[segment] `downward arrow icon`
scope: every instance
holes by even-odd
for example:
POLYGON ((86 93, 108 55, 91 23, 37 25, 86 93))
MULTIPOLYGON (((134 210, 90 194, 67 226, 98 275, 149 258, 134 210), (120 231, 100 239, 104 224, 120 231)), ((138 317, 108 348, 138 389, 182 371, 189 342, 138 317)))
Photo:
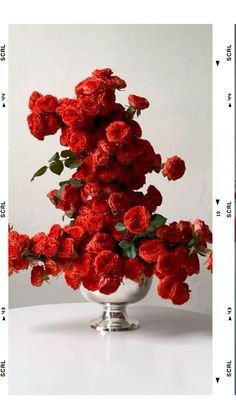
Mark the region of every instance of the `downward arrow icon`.
POLYGON ((218 66, 220 62, 221 61, 216 61, 216 65, 218 66))
POLYGON ((216 377, 216 382, 219 383, 220 377, 216 377))

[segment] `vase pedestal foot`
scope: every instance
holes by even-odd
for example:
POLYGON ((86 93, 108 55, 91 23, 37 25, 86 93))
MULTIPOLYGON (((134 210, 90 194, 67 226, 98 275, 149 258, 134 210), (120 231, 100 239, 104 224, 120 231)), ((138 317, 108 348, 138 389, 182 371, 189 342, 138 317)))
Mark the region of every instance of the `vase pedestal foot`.
POLYGON ((102 316, 98 318, 91 321, 90 324, 91 327, 99 331, 125 331, 134 330, 138 328, 140 324, 137 320, 131 319, 127 316, 126 309, 127 304, 103 303, 104 310, 102 316))

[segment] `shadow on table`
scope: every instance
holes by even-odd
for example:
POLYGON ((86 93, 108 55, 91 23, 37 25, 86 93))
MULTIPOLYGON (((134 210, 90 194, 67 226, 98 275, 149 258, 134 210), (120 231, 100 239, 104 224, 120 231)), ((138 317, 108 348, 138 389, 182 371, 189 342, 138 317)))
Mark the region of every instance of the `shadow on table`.
MULTIPOLYGON (((195 335, 199 334, 207 336, 211 336, 212 332, 212 321, 211 317, 205 315, 184 310, 179 310, 170 308, 150 306, 150 307, 137 306, 128 308, 128 315, 139 320, 141 325, 139 329, 129 332, 120 332, 136 339, 140 334, 146 338, 151 337, 149 338, 165 336, 165 338, 190 334, 195 335)), ((90 328, 89 321, 95 316, 91 316, 83 316, 83 318, 76 318, 72 320, 55 321, 51 321, 33 326, 30 330, 32 333, 39 334, 55 334, 74 335, 77 333, 96 334, 101 337, 100 333, 90 328)), ((112 335, 119 335, 119 333, 107 332, 102 335, 112 335)))

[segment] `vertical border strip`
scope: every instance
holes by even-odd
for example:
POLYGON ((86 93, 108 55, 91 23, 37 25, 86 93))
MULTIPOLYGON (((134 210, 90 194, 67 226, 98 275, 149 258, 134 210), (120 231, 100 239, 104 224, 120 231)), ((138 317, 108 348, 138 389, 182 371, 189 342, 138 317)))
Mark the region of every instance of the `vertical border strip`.
POLYGON ((234 284, 235 280, 234 269, 234 108, 233 96, 234 92, 234 24, 215 24, 213 28, 213 230, 214 234, 213 251, 214 256, 213 271, 213 394, 222 395, 234 395, 234 315, 235 297, 234 284), (231 376, 227 376, 227 364, 231 360, 231 376), (231 61, 227 55, 227 48, 231 44, 231 61), (231 218, 227 211, 227 205, 231 201, 231 218), (216 199, 221 200, 217 206, 216 199), (232 95, 230 101, 228 94, 232 95), (230 312, 232 320, 229 320, 230 312), (218 66, 215 61, 219 61, 218 66))
POLYGON ((8 394, 8 243, 8 162, 8 26, 7 23, 0 25, 0 116, 1 138, 1 143, 0 186, 0 338, 1 342, 0 349, 0 394, 4 395, 8 394), (3 371, 2 364, 5 360, 5 377, 3 371))

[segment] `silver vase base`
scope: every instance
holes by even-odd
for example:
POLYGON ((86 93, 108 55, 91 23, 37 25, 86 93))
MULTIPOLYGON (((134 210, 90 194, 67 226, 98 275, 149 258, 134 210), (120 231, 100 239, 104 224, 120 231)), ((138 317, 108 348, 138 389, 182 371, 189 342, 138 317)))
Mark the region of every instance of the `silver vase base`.
POLYGON ((104 310, 102 316, 98 318, 91 321, 90 324, 91 327, 101 332, 106 332, 128 331, 137 329, 140 325, 139 321, 131 319, 127 316, 126 309, 126 304, 122 304, 106 303, 102 305, 104 306, 104 310))

